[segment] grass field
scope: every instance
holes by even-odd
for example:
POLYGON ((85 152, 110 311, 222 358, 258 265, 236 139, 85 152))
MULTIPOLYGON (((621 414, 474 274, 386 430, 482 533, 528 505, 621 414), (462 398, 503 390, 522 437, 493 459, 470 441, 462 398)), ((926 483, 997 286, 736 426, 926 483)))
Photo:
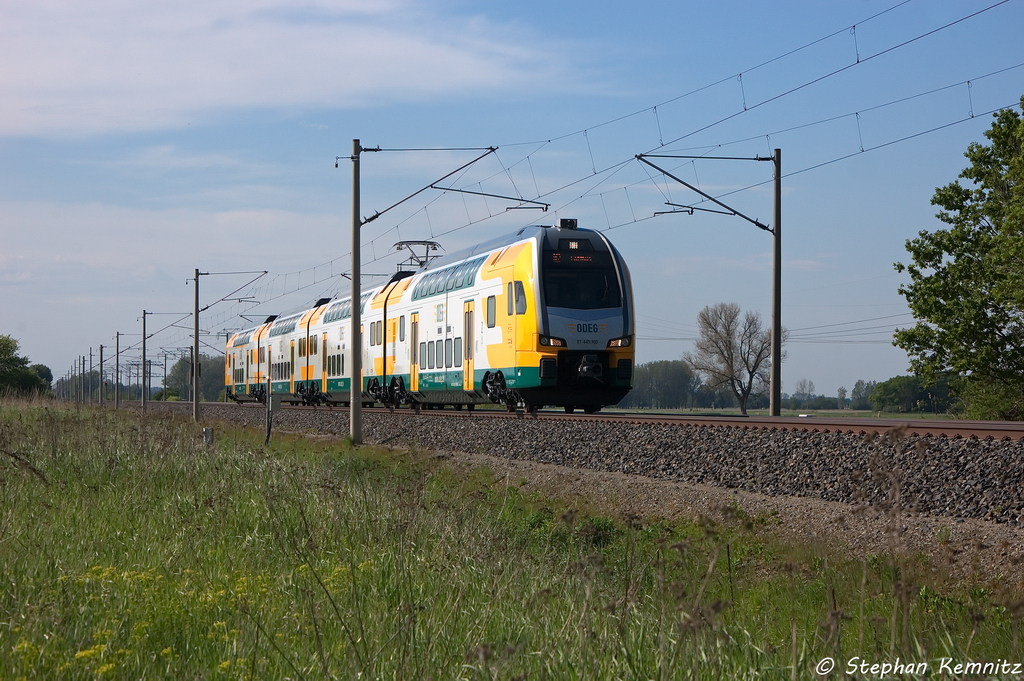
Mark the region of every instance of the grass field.
POLYGON ((572 504, 520 493, 516 481, 496 480, 485 467, 463 475, 429 453, 346 448, 342 442, 279 435, 265 450, 261 434, 217 425, 216 443, 207 447, 196 425, 168 417, 6 401, 0 405, 0 677, 18 679, 242 679, 600 679, 813 678, 820 659, 834 657, 841 671, 849 659, 927 663, 937 671, 941 660, 1020 660, 1018 629, 1023 610, 1020 590, 996 583, 952 582, 943 570, 899 549, 860 560, 821 548, 770 541, 758 528, 776 521, 725 508, 724 521, 605 517, 589 513, 585 498, 572 504))

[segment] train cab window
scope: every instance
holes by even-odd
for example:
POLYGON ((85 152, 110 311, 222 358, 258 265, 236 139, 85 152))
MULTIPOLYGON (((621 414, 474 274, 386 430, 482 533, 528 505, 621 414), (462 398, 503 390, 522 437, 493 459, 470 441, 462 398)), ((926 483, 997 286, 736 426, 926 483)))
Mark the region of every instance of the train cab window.
POLYGON ((494 328, 496 324, 496 297, 492 295, 486 299, 486 324, 488 328, 494 328))
POLYGON ((526 313, 527 309, 526 299, 524 286, 522 281, 518 280, 514 282, 515 284, 515 311, 517 315, 522 315, 526 313))
POLYGON ((435 364, 435 346, 433 342, 428 342, 426 355, 427 359, 427 369, 433 369, 435 364))
POLYGON ((449 368, 453 366, 453 340, 451 338, 444 340, 445 354, 445 367, 449 368))
POLYGON ((406 337, 406 324, 405 317, 403 314, 399 319, 399 341, 405 342, 406 337))
POLYGON ((463 346, 462 348, 463 340, 460 336, 454 339, 454 347, 453 351, 454 365, 456 367, 461 367, 463 363, 463 346))

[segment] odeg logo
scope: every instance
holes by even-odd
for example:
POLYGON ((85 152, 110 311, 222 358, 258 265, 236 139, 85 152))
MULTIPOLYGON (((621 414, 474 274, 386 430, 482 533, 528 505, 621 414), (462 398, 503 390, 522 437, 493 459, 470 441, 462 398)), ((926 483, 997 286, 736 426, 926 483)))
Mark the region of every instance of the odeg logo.
POLYGON ((576 326, 576 331, 579 333, 599 333, 599 327, 597 324, 579 323, 576 326))

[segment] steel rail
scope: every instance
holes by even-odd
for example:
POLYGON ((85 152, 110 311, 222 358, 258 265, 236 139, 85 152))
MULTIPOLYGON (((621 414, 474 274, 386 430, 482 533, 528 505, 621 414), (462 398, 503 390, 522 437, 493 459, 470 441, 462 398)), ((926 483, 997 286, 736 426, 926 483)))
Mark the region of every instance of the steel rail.
MULTIPOLYGON (((678 414, 661 412, 604 412, 592 415, 542 411, 530 414, 522 412, 511 413, 495 409, 423 409, 375 407, 365 410, 369 413, 390 414, 402 416, 516 419, 557 421, 563 420, 651 425, 730 428, 744 430, 757 429, 812 433, 836 433, 860 435, 883 434, 900 428, 907 436, 1005 440, 1024 440, 1024 422, 948 420, 902 418, 876 418, 812 416, 785 416, 781 417, 678 414)), ((343 406, 333 407, 284 406, 288 409, 342 412, 343 406)), ((243 409, 252 405, 236 405, 243 409)))

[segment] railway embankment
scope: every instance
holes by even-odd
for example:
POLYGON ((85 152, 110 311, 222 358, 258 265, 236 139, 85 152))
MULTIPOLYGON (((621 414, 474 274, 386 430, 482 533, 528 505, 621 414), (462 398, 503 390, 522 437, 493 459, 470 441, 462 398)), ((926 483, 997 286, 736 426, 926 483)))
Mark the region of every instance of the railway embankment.
MULTIPOLYGON (((905 436, 896 429, 881 436, 685 425, 619 423, 595 420, 495 419, 440 414, 420 415, 402 409, 394 414, 367 412, 363 417, 365 443, 486 454, 503 458, 638 475, 778 496, 795 496, 887 508, 895 505, 929 515, 985 519, 1024 527, 1024 440, 1011 441, 905 436)), ((274 415, 274 429, 344 436, 349 431, 347 410, 284 410, 274 415)), ((204 417, 263 428, 265 415, 261 409, 234 405, 204 405, 204 417)), ((188 403, 151 403, 153 409, 188 410, 188 403)))

